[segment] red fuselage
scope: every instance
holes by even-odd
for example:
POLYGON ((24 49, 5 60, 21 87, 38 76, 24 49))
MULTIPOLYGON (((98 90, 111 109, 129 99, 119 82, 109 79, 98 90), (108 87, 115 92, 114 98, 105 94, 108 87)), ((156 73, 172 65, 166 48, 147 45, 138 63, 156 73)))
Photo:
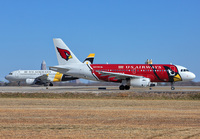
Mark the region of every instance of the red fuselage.
POLYGON ((108 75, 103 77, 99 71, 126 74, 138 76, 142 76, 151 80, 151 82, 169 82, 180 81, 182 80, 179 73, 177 68, 175 65, 167 64, 93 64, 89 65, 91 66, 93 70, 92 71, 100 80, 107 81, 117 82, 121 82, 121 80, 117 79, 114 77, 108 75))

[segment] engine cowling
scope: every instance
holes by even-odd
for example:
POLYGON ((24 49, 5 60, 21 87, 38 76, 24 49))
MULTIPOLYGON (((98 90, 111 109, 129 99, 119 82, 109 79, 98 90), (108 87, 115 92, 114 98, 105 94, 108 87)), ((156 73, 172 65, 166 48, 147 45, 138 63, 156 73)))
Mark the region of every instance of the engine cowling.
POLYGON ((130 84, 131 86, 140 87, 145 87, 150 85, 150 83, 151 83, 149 78, 139 78, 137 79, 132 79, 130 80, 130 84))
POLYGON ((33 83, 34 85, 35 80, 36 79, 26 79, 26 84, 32 85, 33 83))

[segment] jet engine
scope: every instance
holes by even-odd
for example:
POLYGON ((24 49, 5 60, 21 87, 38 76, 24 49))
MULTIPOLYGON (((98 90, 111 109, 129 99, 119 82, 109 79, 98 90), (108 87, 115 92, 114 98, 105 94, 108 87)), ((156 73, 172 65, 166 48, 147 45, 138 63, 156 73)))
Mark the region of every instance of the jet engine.
POLYGON ((26 84, 30 84, 28 85, 34 84, 35 80, 36 79, 26 79, 26 84))
POLYGON ((131 79, 130 82, 131 87, 132 86, 141 87, 145 87, 150 85, 150 83, 151 83, 149 78, 139 78, 137 79, 131 79))

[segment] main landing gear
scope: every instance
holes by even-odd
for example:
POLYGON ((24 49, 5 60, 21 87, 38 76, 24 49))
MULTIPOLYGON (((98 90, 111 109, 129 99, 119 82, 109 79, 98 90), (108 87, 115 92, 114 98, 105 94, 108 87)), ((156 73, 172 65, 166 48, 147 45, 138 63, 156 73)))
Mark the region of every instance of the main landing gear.
POLYGON ((123 86, 125 85, 120 85, 119 88, 121 90, 129 90, 130 88, 131 87, 127 85, 123 86))
POLYGON ((119 87, 120 90, 129 90, 130 88, 130 79, 126 79, 122 80, 122 83, 119 87))
MULTIPOLYGON (((44 86, 46 86, 46 89, 48 89, 48 83, 45 83, 44 86)), ((53 86, 53 82, 52 84, 50 81, 49 86, 53 86)))
POLYGON ((53 86, 53 83, 50 82, 49 86, 53 86))

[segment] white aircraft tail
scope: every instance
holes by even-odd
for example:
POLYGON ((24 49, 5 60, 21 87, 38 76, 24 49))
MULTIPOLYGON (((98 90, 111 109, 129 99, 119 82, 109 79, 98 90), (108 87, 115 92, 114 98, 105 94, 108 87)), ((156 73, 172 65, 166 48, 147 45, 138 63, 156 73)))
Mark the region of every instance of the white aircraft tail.
POLYGON ((53 39, 53 40, 56 52, 58 63, 59 65, 63 65, 72 64, 81 63, 73 53, 62 40, 63 39, 57 38, 53 39))
POLYGON ((94 59, 95 55, 94 53, 90 53, 84 61, 83 63, 91 65, 89 64, 93 64, 94 59))

